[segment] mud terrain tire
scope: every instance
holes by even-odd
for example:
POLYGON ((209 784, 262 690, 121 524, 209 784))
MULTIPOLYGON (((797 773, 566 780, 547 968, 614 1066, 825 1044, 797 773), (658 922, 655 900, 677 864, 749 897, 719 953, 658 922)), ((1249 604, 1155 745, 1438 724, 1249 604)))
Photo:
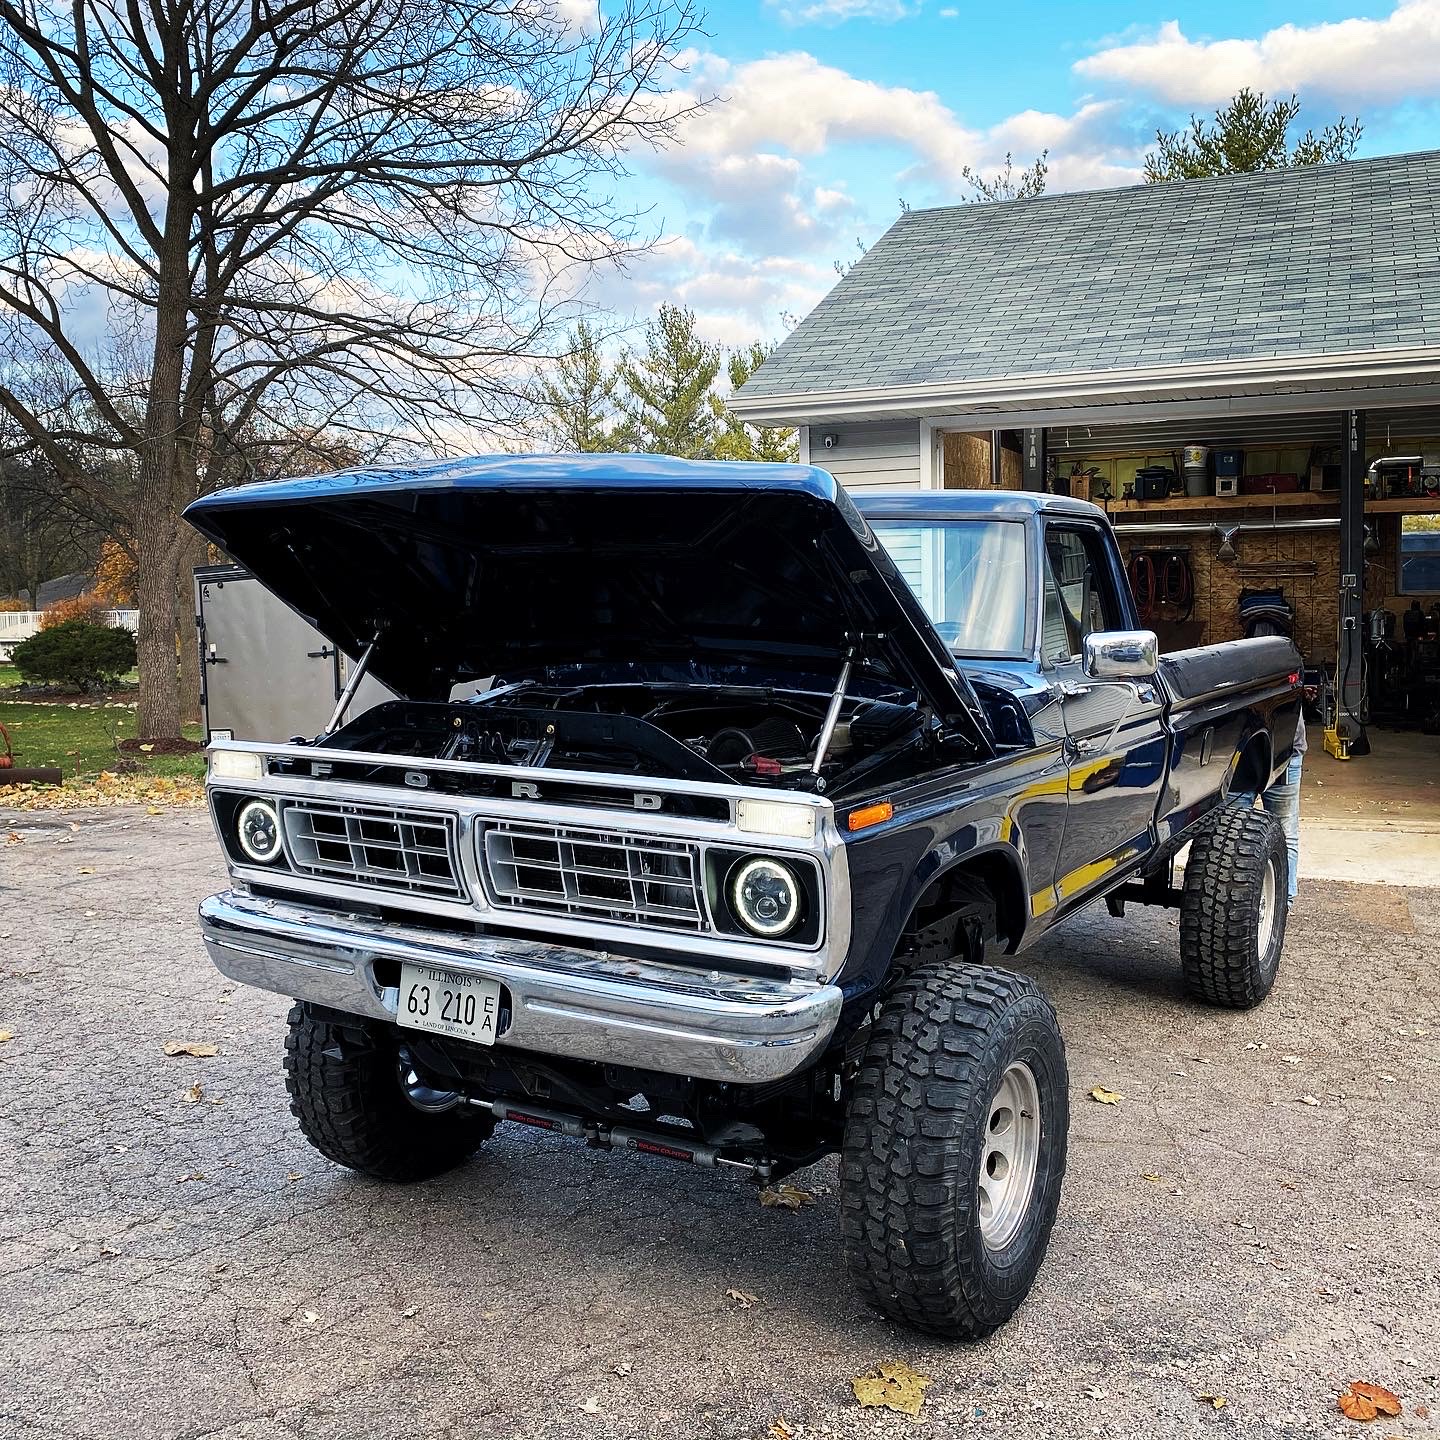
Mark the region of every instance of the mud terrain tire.
POLYGON ((409 1103, 401 1086, 398 1043, 394 1027, 299 1002, 289 1011, 284 1066, 291 1107, 307 1140, 326 1158, 372 1178, 399 1183, 416 1182, 445 1172, 467 1161, 494 1129, 493 1120, 463 1108, 440 1113, 425 1113, 409 1103))

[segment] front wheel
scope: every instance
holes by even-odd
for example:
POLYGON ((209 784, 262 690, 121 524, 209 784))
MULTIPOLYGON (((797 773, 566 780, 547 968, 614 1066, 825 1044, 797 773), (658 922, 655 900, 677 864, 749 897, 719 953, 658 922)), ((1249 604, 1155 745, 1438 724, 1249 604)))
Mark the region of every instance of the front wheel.
POLYGON ((494 1129, 493 1119, 462 1108, 430 1113, 412 1104, 404 1089, 398 1039, 393 1026, 297 1002, 289 1013, 284 1066, 291 1107, 307 1140, 328 1159, 373 1178, 400 1183, 419 1181, 450 1170, 468 1160, 494 1129))
POLYGON ((952 961, 918 968, 898 984, 883 1004, 853 1087, 842 1153, 841 1216, 847 1266, 865 1300, 892 1318, 948 1338, 979 1338, 1010 1319, 1034 1283, 1056 1216, 1065 1164, 1068 1122, 1068 1082, 1063 1043, 1054 1011, 1031 980, 1008 971, 952 961))
POLYGON ((1283 827, 1265 810, 1230 806, 1222 809, 1211 826, 1193 841, 1186 865, 1180 913, 1180 948, 1183 977, 1190 994, 1212 1005, 1235 1009, 1254 1008, 1268 995, 1276 980, 1288 913, 1288 858, 1283 827))

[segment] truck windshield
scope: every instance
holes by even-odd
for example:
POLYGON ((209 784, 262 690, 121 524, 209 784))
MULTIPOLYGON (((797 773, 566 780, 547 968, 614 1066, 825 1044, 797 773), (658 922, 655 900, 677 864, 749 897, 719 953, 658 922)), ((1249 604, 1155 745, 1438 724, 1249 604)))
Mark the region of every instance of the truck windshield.
POLYGON ((966 520, 921 523, 875 519, 871 526, 932 620, 939 635, 954 652, 972 655, 1018 654, 1024 650, 1026 593, 1026 536, 1023 522, 998 520, 966 520))

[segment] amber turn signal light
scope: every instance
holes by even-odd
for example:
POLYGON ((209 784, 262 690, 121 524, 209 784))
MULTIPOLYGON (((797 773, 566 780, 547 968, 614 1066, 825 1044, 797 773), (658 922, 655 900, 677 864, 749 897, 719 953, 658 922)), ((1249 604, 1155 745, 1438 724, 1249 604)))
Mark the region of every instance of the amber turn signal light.
POLYGON ((852 811, 849 815, 847 825, 849 831, 854 832, 890 820, 894 813, 894 806, 889 802, 882 802, 852 811))

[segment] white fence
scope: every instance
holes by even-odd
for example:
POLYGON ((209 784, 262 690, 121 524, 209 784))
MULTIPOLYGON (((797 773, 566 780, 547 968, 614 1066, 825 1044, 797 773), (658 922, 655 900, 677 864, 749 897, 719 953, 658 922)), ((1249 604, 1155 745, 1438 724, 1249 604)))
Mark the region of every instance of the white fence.
MULTIPOLYGON (((36 611, 0 612, 0 660, 8 660, 17 644, 37 633, 40 628, 44 612, 36 611)), ((120 609, 101 612, 100 618, 105 623, 134 632, 138 627, 138 609, 120 609)))

